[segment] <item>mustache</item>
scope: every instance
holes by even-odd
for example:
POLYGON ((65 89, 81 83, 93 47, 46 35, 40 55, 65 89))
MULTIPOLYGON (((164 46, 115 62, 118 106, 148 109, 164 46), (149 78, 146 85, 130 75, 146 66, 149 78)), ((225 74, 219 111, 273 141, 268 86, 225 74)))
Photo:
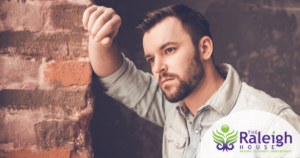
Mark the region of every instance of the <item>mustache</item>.
POLYGON ((170 73, 164 72, 160 74, 159 75, 159 82, 161 85, 161 81, 162 77, 169 77, 174 78, 178 78, 180 77, 176 74, 174 73, 170 73))

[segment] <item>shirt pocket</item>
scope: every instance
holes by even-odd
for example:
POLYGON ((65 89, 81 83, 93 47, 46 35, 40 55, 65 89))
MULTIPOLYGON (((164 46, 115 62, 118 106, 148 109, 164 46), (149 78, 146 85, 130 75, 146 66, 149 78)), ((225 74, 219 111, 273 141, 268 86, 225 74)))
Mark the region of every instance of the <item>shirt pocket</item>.
POLYGON ((167 148, 168 158, 182 158, 184 153, 187 142, 188 136, 187 136, 183 134, 172 125, 167 129, 166 134, 167 148))

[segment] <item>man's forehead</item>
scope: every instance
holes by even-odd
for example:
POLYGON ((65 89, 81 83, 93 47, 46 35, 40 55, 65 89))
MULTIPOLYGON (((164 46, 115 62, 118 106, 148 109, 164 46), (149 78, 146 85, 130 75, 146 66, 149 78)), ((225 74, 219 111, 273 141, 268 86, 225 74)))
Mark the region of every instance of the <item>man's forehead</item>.
POLYGON ((164 44, 168 42, 178 42, 180 41, 183 34, 188 34, 184 31, 181 21, 177 18, 172 16, 164 19, 160 22, 155 25, 150 29, 146 32, 144 33, 143 42, 144 50, 146 54, 146 51, 153 51, 158 49, 164 44))

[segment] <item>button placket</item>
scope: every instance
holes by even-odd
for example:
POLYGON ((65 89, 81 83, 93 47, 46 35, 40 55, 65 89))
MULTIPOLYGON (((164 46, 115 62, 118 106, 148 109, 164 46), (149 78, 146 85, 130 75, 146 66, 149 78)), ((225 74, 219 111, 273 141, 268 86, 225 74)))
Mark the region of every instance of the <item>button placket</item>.
POLYGON ((200 109, 196 115, 195 114, 195 119, 193 123, 194 126, 192 126, 192 131, 190 132, 193 132, 193 138, 192 138, 193 140, 190 145, 189 151, 186 152, 184 156, 185 157, 190 157, 192 158, 196 156, 197 152, 194 151, 197 150, 198 146, 201 141, 201 131, 202 129, 201 122, 205 115, 206 110, 205 109, 201 109, 201 111, 200 109))

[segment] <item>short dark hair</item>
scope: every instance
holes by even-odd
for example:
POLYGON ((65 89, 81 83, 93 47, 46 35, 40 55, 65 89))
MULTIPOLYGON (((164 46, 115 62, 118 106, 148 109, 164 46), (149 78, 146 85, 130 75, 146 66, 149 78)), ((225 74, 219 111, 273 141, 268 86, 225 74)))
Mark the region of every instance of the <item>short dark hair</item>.
MULTIPOLYGON (((211 32, 210 34, 209 24, 205 17, 199 12, 192 9, 182 4, 176 4, 178 5, 173 5, 161 8, 147 13, 145 18, 139 21, 137 25, 136 24, 136 28, 144 33, 151 29, 154 25, 158 23, 167 17, 173 16, 179 19, 182 23, 185 30, 191 36, 195 49, 198 49, 199 40, 203 37, 206 36, 210 37, 212 40, 211 32)), ((213 57, 212 53, 212 59, 214 63, 213 57)))

